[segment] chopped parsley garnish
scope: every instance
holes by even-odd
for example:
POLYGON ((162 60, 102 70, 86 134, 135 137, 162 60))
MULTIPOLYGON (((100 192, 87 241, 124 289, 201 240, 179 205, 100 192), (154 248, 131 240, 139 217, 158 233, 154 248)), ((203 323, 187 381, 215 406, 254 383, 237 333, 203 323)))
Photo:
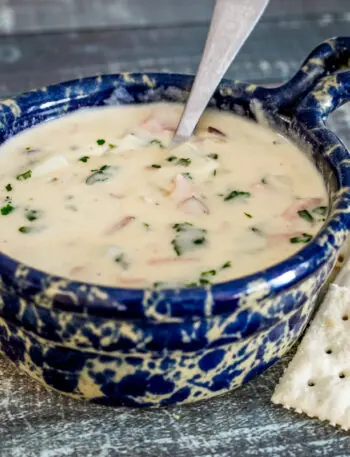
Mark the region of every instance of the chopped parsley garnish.
POLYGON ((125 271, 129 266, 129 261, 128 263, 125 256, 126 255, 122 253, 115 257, 115 262, 118 263, 125 271))
POLYGON ((109 142, 108 146, 110 149, 114 149, 117 148, 117 145, 110 143, 109 142))
POLYGON ((96 141, 99 146, 101 146, 105 144, 107 142, 103 139, 99 139, 96 141))
POLYGON ((266 178, 262 178, 261 181, 261 183, 265 185, 269 183, 267 181, 266 178))
POLYGON ((182 251, 179 241, 177 239, 173 239, 171 242, 172 245, 174 250, 177 255, 177 256, 181 256, 183 252, 182 251))
POLYGON ((262 235, 262 231, 256 227, 255 228, 254 226, 249 229, 254 233, 259 234, 257 235, 262 235))
POLYGON ((40 218, 41 214, 41 211, 37 210, 26 209, 25 212, 25 216, 28 221, 32 222, 40 218))
POLYGON ((186 167, 190 165, 191 163, 191 159, 189 158, 182 158, 178 159, 176 164, 180 166, 186 166, 186 167))
POLYGON ((218 160, 219 155, 216 153, 211 153, 207 155, 209 156, 208 157, 214 160, 218 160))
POLYGON ((16 176, 16 179, 20 181, 21 181, 31 178, 32 174, 32 170, 27 170, 27 171, 23 173, 16 176))
POLYGON ((176 254, 180 256, 185 253, 193 250, 205 244, 207 240, 205 234, 206 234, 206 230, 196 227, 192 224, 187 222, 174 224, 172 227, 176 234, 175 238, 171 242, 173 248, 176 254))
POLYGON ((156 145, 163 149, 165 148, 165 147, 162 142, 156 139, 154 139, 148 144, 152 145, 156 145))
POLYGON ((146 223, 143 223, 144 228, 147 228, 145 229, 150 230, 150 224, 146 223))
POLYGON ((86 179, 86 184, 91 185, 96 183, 97 182, 103 182, 108 180, 109 176, 109 175, 105 173, 106 170, 110 168, 110 166, 108 165, 104 165, 98 169, 94 169, 90 171, 94 172, 86 179))
POLYGON ((179 158, 175 156, 169 156, 166 160, 169 162, 174 162, 174 164, 180 166, 184 166, 186 167, 190 165, 191 163, 191 159, 189 158, 179 158))
POLYGON ((84 156, 80 158, 79 157, 79 161, 84 162, 82 163, 87 163, 87 161, 91 158, 88 156, 84 156))
POLYGON ((304 233, 300 236, 298 236, 290 238, 290 242, 294 244, 299 243, 308 243, 313 237, 312 235, 307 233, 304 233))
POLYGON ((193 244, 197 245, 201 245, 205 243, 206 242, 206 238, 204 237, 200 237, 202 238, 197 238, 193 240, 193 244))
POLYGON ((173 229, 177 232, 181 232, 186 230, 194 225, 188 222, 183 222, 185 223, 177 223, 172 226, 173 229))
POLYGON ((202 285, 209 285, 211 284, 210 280, 206 279, 208 278, 202 277, 199 280, 199 284, 202 285))
POLYGON ((168 284, 167 282, 163 281, 158 281, 153 283, 153 288, 157 289, 161 288, 165 288, 168 284))
POLYGON ((211 285, 211 280, 209 279, 220 273, 221 270, 232 267, 231 266, 231 262, 227 260, 227 262, 217 269, 213 269, 201 272, 198 281, 196 281, 190 282, 185 284, 185 287, 196 287, 200 286, 211 285))
POLYGON ((15 209, 13 205, 10 203, 7 204, 1 208, 1 214, 5 216, 6 215, 10 214, 15 209))
POLYGON ((328 207, 326 206, 319 206, 314 208, 313 207, 312 212, 315 214, 322 216, 326 216, 328 211, 328 207))
POLYGON ((312 215, 308 210, 304 209, 297 212, 300 218, 301 218, 307 221, 308 222, 312 223, 314 221, 314 217, 312 215))
POLYGON ((156 169, 160 169, 161 167, 161 165, 157 164, 152 164, 151 167, 156 169))
POLYGON ((248 192, 241 191, 235 190, 233 190, 225 196, 224 197, 224 201, 228 201, 234 199, 238 197, 249 197, 252 195, 248 192))
POLYGON ((217 170, 215 169, 212 174, 214 175, 212 176, 216 176, 217 172, 217 170))
POLYGON ((31 227, 25 226, 23 226, 19 228, 18 231, 24 234, 25 234, 29 233, 33 231, 33 228, 31 227))
POLYGON ((216 274, 216 270, 214 269, 210 270, 201 272, 200 276, 203 277, 211 276, 215 276, 216 274))
POLYGON ((186 172, 181 174, 183 175, 183 176, 189 180, 193 180, 193 175, 192 177, 191 173, 186 172))
POLYGON ((5 188, 7 192, 8 191, 9 192, 13 190, 13 188, 11 184, 7 184, 5 188))
POLYGON ((250 213, 244 212, 245 216, 249 218, 252 218, 253 217, 250 213))

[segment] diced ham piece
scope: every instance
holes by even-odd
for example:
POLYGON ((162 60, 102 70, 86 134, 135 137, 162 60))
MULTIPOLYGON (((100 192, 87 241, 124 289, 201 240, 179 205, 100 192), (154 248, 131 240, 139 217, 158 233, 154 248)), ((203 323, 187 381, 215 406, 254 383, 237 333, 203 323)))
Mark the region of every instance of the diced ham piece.
POLYGON ((169 113, 156 112, 149 117, 141 124, 141 128, 144 129, 153 134, 160 134, 164 132, 175 132, 179 120, 177 116, 169 116, 169 113))
POLYGON ((172 198, 179 203, 194 196, 194 189, 193 185, 186 177, 181 174, 177 174, 177 176, 171 182, 171 187, 169 193, 172 198))
POLYGON ((186 213, 189 214, 198 215, 205 214, 209 214, 209 209, 207 205, 205 205, 202 201, 195 197, 191 197, 189 198, 184 200, 178 204, 178 208, 182 210, 186 213))
POLYGON ((134 216, 127 216, 117 222, 105 232, 105 235, 111 235, 118 231, 122 229, 131 223, 135 218, 134 216))
POLYGON ((146 281, 142 278, 118 278, 119 283, 125 285, 135 286, 144 284, 145 282, 146 281))
POLYGON ((195 262, 199 261, 199 258, 190 257, 184 258, 186 257, 178 257, 172 258, 174 257, 170 257, 166 258, 155 258, 151 259, 147 262, 149 265, 153 265, 171 263, 178 263, 178 262, 182 263, 191 262, 195 262))

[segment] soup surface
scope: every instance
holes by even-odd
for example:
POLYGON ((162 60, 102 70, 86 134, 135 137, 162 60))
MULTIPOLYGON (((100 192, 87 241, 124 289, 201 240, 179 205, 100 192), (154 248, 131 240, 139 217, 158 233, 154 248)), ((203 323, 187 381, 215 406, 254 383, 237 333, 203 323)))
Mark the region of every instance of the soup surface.
POLYGON ((214 110, 207 111, 190 141, 172 149, 167 149, 183 107, 175 104, 154 104, 150 105, 85 109, 30 129, 12 138, 0 147, 0 194, 1 202, 0 225, 0 248, 4 253, 41 270, 77 280, 124 287, 142 287, 156 284, 187 286, 222 282, 263 269, 293 254, 311 240, 323 224, 327 211, 328 199, 321 176, 305 156, 283 138, 241 118, 214 110))

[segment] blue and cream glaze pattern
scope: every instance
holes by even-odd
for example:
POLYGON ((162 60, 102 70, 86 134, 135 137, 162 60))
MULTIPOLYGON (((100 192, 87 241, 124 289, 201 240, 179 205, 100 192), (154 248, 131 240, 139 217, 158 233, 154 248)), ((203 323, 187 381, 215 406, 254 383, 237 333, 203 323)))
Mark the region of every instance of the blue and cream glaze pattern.
MULTIPOLYGON (((328 114, 350 98, 350 38, 336 38, 323 43, 308 57, 299 72, 286 84, 278 88, 269 89, 239 82, 222 81, 210 104, 266 124, 288 137, 310 156, 324 176, 330 199, 330 213, 326 223, 314 240, 294 256, 277 265, 255 274, 210 287, 176 290, 145 290, 113 288, 77 282, 52 276, 19 263, 0 253, 0 348, 15 364, 46 385, 70 395, 112 405, 141 406, 167 405, 204 399, 227 392, 262 372, 281 357, 296 341, 305 327, 314 308, 317 295, 333 268, 339 248, 345 241, 350 225, 350 156, 343 144, 324 124, 328 114)), ((120 74, 93 77, 48 87, 0 102, 0 143, 23 129, 82 107, 161 101, 185 101, 192 83, 191 76, 162 74, 120 74)))

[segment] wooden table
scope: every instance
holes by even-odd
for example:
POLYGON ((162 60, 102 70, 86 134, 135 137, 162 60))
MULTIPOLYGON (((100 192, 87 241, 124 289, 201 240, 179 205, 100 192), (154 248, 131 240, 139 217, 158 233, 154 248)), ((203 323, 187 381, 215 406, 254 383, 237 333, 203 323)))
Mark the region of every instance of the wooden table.
MULTIPOLYGON (((246 457, 251 456, 292 457, 305 456, 350 457, 350 435, 315 420, 300 416, 271 404, 270 399, 274 388, 291 354, 264 375, 230 394, 202 403, 181 407, 147 410, 114 409, 75 401, 45 389, 18 371, 0 356, 0 457, 112 457, 117 456, 140 457, 246 457)), ((4 96, 57 81, 95 73, 125 70, 152 70, 193 72, 198 62, 206 31, 212 0, 202 0, 201 7, 195 7, 187 0, 71 0, 0 0, 0 95, 4 96)), ((276 82, 290 77, 310 50, 326 37, 350 33, 350 0, 317 1, 289 0, 272 0, 268 13, 256 29, 229 73, 230 77, 264 83, 276 82)), ((350 147, 350 108, 348 104, 331 117, 330 124, 350 147)))

